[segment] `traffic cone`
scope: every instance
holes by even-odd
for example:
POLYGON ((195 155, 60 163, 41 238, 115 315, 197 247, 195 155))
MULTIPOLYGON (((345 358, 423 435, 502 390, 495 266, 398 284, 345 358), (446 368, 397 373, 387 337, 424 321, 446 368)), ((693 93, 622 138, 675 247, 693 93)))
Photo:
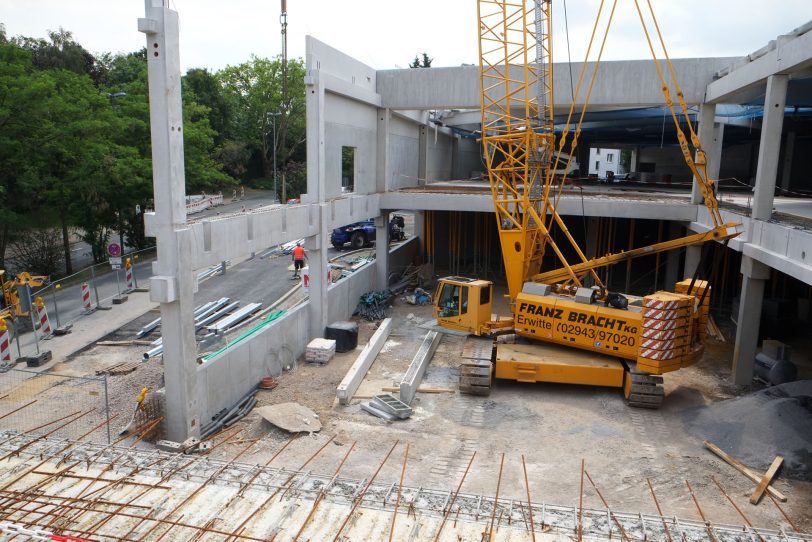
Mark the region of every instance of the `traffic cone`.
POLYGON ((90 290, 89 286, 87 282, 83 282, 81 288, 83 307, 85 311, 85 315, 91 313, 93 310, 92 304, 90 296, 90 290))
POLYGON ((11 355, 10 336, 6 322, 4 319, 0 318, 0 362, 11 362, 11 355))
POLYGON ((127 258, 125 261, 126 292, 130 292, 134 290, 134 284, 133 277, 132 264, 130 258, 127 258))
POLYGON ((35 305, 40 325, 40 331, 44 338, 52 335, 53 331, 51 327, 43 299, 41 297, 37 297, 35 301, 35 305))

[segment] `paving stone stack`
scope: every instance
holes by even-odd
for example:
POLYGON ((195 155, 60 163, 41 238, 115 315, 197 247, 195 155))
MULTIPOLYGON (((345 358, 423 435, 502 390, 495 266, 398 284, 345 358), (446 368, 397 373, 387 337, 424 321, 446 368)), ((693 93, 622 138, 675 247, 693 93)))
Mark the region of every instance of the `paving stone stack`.
POLYGON ((315 338, 307 346, 305 356, 307 362, 324 364, 330 361, 335 354, 336 350, 336 341, 334 340, 321 338, 315 338))
POLYGON ((643 313, 640 348, 637 363, 638 370, 658 374, 679 368, 683 363, 683 358, 690 350, 691 317, 693 297, 676 293, 658 292, 643 298, 643 313))

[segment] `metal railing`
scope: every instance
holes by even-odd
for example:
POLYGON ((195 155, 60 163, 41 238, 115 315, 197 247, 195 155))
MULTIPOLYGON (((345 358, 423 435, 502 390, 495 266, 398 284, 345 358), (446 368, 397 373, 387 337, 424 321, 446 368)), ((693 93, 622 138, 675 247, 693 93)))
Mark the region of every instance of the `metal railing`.
POLYGON ((75 376, 48 372, 44 373, 23 369, 11 369, 0 377, 0 429, 18 431, 40 437, 51 436, 57 438, 79 439, 84 438, 91 442, 111 444, 110 413, 107 376, 75 376))

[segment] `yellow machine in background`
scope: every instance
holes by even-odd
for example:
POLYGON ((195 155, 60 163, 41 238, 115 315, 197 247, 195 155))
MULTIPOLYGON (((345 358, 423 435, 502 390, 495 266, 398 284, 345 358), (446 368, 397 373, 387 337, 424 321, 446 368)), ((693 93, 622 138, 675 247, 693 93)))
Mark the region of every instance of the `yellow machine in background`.
MULTIPOLYGON (((0 312, 0 319, 10 321, 19 316, 28 316, 29 312, 22 309, 18 287, 24 285, 34 288, 39 287, 48 282, 48 276, 38 276, 32 275, 26 272, 22 272, 12 278, 8 279, 5 270, 0 270, 0 289, 2 293, 0 312)), ((13 325, 8 328, 13 330, 13 325)))
MULTIPOLYGON (((682 153, 698 184, 715 226, 711 231, 588 260, 556 210, 564 184, 554 172, 569 169, 600 62, 600 53, 586 88, 583 109, 575 122, 573 99, 562 134, 556 138, 553 120, 553 85, 551 0, 522 1, 478 0, 483 151, 498 225, 512 317, 492 316, 492 282, 452 276, 440 280, 435 293, 435 312, 439 326, 488 338, 511 333, 519 338, 516 342, 482 341, 474 354, 464 352, 461 370, 461 390, 471 393, 489 394, 491 376, 526 382, 558 382, 623 388, 630 405, 657 409, 662 401, 662 374, 693 364, 702 353, 710 295, 708 282, 688 279, 676 285, 676 292, 658 292, 642 297, 611 293, 594 270, 635 257, 716 240, 725 240, 739 234, 738 225, 722 221, 714 191, 714 182, 708 179, 705 156, 663 44, 663 50, 683 119, 689 130, 690 145, 659 63, 640 6, 635 2, 657 69, 666 104, 671 111, 682 153), (569 263, 550 233, 557 228, 580 261, 569 263), (541 273, 541 264, 547 249, 551 249, 562 267, 541 273), (583 287, 588 276, 595 286, 583 287)), ((604 6, 602 2, 586 54, 589 58, 604 6)), ((586 65, 584 61, 574 94, 578 98, 584 83, 586 65)), ((603 39, 605 44, 614 11, 613 4, 603 39)), ((661 46, 662 39, 651 11, 661 46)))

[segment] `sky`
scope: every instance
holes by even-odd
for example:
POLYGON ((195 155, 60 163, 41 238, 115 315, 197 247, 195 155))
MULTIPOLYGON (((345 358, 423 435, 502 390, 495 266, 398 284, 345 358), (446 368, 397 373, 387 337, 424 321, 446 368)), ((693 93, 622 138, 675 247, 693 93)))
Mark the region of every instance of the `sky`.
MULTIPOLYGON (((288 53, 290 58, 305 57, 305 36, 309 34, 376 69, 404 68, 420 53, 427 52, 436 67, 478 63, 476 0, 413 0, 397 2, 389 0, 288 0, 288 53)), ((766 45, 769 41, 812 20, 812 0, 651 0, 671 58, 746 55, 766 45)), ((213 71, 244 62, 253 54, 267 58, 281 54, 279 14, 281 0, 169 0, 169 6, 179 12, 182 68, 206 67, 213 71)), ((0 19, 9 35, 45 37, 48 30, 63 28, 73 33, 75 40, 92 52, 131 52, 145 45, 145 36, 137 31, 137 18, 144 16, 144 0, 0 0, 0 19)), ((601 0, 554 0, 554 60, 567 61, 567 35, 571 61, 581 62, 601 0), (565 26, 564 5, 568 9, 565 26)), ((603 57, 607 60, 649 58, 633 0, 619 0, 603 57)), ((612 1, 607 1, 606 14, 612 1)))

